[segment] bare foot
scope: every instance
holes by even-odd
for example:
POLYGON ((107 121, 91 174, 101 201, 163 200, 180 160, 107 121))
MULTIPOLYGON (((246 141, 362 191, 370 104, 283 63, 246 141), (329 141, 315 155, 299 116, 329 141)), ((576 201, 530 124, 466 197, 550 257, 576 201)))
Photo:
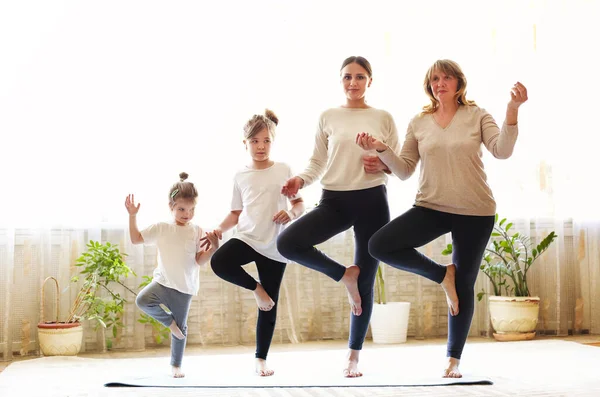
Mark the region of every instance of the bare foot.
POLYGON ((445 370, 444 369, 444 373, 443 377, 446 378, 459 378, 463 377, 459 370, 459 366, 460 360, 449 356, 448 360, 448 364, 445 370))
POLYGON ((358 370, 358 365, 359 355, 360 351, 356 350, 350 350, 348 354, 347 363, 346 369, 344 367, 343 373, 345 377, 353 378, 360 377, 364 374, 358 370))
POLYGON ((181 340, 185 339, 185 335, 182 332, 177 325, 174 320, 173 320, 169 328, 170 328, 172 335, 176 338, 180 340, 181 340))
POLYGON ((263 311, 269 311, 273 308, 275 304, 274 302, 264 289, 260 283, 257 283, 257 286, 253 293, 259 309, 263 311))
POLYGON ((355 265, 346 268, 345 274, 341 280, 347 288, 349 301, 351 306, 351 310, 354 315, 359 316, 362 314, 361 299, 360 294, 358 288, 358 277, 360 272, 360 268, 355 265))
POLYGON ((448 306, 450 312, 452 316, 458 315, 459 311, 459 302, 456 290, 455 280, 456 276, 456 265, 450 263, 446 268, 446 274, 441 284, 442 287, 445 292, 448 306))
POLYGON ((256 371, 258 375, 263 376, 272 376, 275 372, 267 366, 266 360, 258 358, 256 360, 256 371))
POLYGON ((172 366, 172 376, 175 378, 181 378, 185 377, 185 374, 182 372, 181 367, 172 366))

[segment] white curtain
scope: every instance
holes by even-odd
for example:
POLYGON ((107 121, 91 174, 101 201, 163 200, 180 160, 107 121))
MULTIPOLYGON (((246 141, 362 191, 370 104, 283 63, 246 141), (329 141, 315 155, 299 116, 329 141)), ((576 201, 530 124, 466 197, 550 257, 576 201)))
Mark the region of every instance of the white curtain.
MULTIPOLYGON (((427 67, 438 58, 449 58, 461 63, 469 82, 468 95, 502 122, 511 85, 518 79, 528 87, 530 100, 520 109, 520 135, 512 158, 501 162, 486 154, 485 163, 501 216, 510 218, 534 236, 555 229, 560 238, 535 271, 533 292, 545 297, 541 329, 550 333, 599 332, 597 284, 599 275, 598 235, 600 216, 592 191, 596 168, 592 162, 599 130, 592 115, 596 88, 593 57, 600 33, 598 1, 509 1, 416 2, 371 1, 283 2, 274 0, 245 2, 69 1, 33 1, 3 2, 0 6, 0 182, 0 338, 5 354, 28 333, 33 342, 41 279, 54 274, 65 286, 74 270, 71 262, 90 238, 110 240, 130 251, 124 232, 127 217, 122 204, 127 193, 134 193, 141 203, 140 226, 168 218, 166 194, 180 171, 187 171, 201 193, 195 222, 212 229, 228 211, 231 176, 246 160, 240 128, 249 116, 269 106, 281 117, 272 157, 302 170, 311 154, 318 113, 343 101, 338 81, 340 63, 348 55, 364 55, 374 67, 374 81, 368 97, 369 104, 392 112, 402 137, 409 119, 427 102, 421 85, 427 67), (21 301, 21 291, 35 298, 21 301)), ((279 339, 295 341, 347 336, 347 313, 343 291, 322 277, 293 264, 287 271, 284 298, 287 312, 280 316, 279 339)), ((239 327, 252 327, 254 312, 251 300, 207 274, 193 315, 204 334, 195 341, 205 343, 249 342, 248 334, 239 327)), ((413 302, 410 333, 422 337, 445 334, 445 307, 440 290, 422 279, 387 269, 391 295, 413 302)), ((416 176, 404 183, 392 178, 388 186, 393 217, 410 207, 416 191, 416 176)), ((325 246, 335 258, 351 260, 351 233, 344 233, 325 246)), ((134 321, 136 308, 129 308, 128 346, 145 344, 134 336, 145 330, 134 321)), ((485 305, 480 304, 472 332, 488 332, 485 305)), ((134 265, 139 274, 150 274, 154 264, 151 250, 134 265)), ((314 185, 304 192, 309 207, 317 202, 320 188, 314 185)), ((422 249, 437 256, 446 236, 422 249)))

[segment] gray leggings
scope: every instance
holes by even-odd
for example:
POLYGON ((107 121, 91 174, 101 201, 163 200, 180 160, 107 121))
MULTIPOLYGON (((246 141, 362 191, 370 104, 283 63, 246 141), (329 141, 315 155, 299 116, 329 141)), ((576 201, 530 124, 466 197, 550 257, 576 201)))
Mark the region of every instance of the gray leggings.
POLYGON ((153 281, 142 290, 138 295, 136 299, 137 306, 144 312, 168 328, 174 320, 179 328, 186 337, 182 340, 178 339, 171 334, 171 365, 180 368, 187 339, 187 319, 192 298, 192 296, 164 286, 158 283, 153 281), (167 307, 172 313, 168 313, 160 306, 161 304, 167 307))

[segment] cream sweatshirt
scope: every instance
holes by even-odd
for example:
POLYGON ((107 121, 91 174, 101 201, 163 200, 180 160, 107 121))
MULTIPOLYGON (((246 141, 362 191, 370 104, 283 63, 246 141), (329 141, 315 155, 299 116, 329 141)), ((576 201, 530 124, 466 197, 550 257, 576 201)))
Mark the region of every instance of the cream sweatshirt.
POLYGON ((369 152, 362 149, 355 143, 356 135, 361 132, 367 132, 386 144, 394 151, 399 152, 399 142, 397 130, 392 116, 384 110, 372 108, 340 108, 328 109, 321 114, 316 134, 314 150, 308 166, 299 176, 305 181, 304 186, 308 186, 322 175, 321 184, 324 189, 336 191, 345 191, 366 189, 387 183, 387 175, 383 172, 376 174, 369 174, 364 171, 362 159, 364 154, 376 155, 375 151, 369 152))

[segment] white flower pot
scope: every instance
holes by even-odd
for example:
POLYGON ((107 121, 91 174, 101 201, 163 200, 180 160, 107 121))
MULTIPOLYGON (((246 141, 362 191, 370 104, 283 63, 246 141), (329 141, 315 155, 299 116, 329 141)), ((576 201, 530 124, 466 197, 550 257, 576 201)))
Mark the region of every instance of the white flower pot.
POLYGON ((410 302, 389 302, 385 304, 374 304, 373 310, 370 323, 374 343, 383 344, 389 344, 402 343, 406 342, 410 309, 410 302))
POLYGON ((494 336, 497 340, 504 341, 526 340, 533 339, 538 322, 540 297, 515 297, 489 296, 489 306, 491 321, 495 332, 494 336))

